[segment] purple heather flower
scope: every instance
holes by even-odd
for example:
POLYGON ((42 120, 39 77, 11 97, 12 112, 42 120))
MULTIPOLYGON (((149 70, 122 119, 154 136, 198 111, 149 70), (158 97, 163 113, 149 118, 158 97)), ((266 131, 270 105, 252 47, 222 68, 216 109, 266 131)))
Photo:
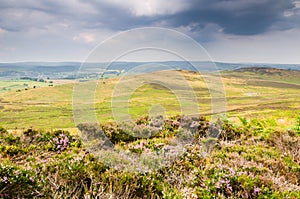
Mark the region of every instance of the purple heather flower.
POLYGON ((143 143, 140 143, 134 146, 136 147, 133 148, 138 149, 142 149, 143 147, 143 143))
POLYGON ((151 151, 147 148, 146 147, 144 151, 147 153, 151 151))
POLYGON ((253 173, 250 173, 249 175, 253 180, 255 177, 253 173))
POLYGON ((195 121, 194 120, 190 126, 191 128, 195 128, 199 126, 198 122, 195 121))
POLYGON ((243 175, 247 175, 247 172, 243 171, 242 171, 238 172, 239 177, 240 176, 243 175))
POLYGON ((261 189, 255 186, 254 187, 254 192, 252 193, 257 194, 259 194, 261 191, 261 189))
POLYGON ((226 185, 226 188, 230 190, 231 192, 232 190, 232 188, 230 184, 229 180, 227 180, 225 181, 226 185))
POLYGON ((68 136, 64 135, 65 134, 61 134, 57 137, 53 138, 54 143, 55 141, 56 148, 62 151, 66 149, 65 148, 69 145, 69 142, 70 144, 68 136))
POLYGON ((57 143, 59 142, 57 137, 53 138, 53 141, 57 143))
POLYGON ((64 148, 65 147, 69 144, 69 138, 67 137, 65 137, 63 141, 64 148))
POLYGON ((3 178, 4 183, 8 183, 9 181, 7 177, 5 175, 3 178))
POLYGON ((180 125, 180 122, 176 121, 173 121, 172 124, 178 126, 180 125))

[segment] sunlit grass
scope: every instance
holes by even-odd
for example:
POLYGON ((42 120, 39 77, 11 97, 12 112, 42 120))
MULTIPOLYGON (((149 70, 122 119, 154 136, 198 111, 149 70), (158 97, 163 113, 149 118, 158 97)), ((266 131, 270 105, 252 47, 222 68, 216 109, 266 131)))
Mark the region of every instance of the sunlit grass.
MULTIPOLYGON (((226 92, 227 114, 229 117, 236 118, 237 116, 267 118, 274 118, 281 121, 283 127, 293 122, 293 118, 300 114, 300 93, 297 86, 285 87, 281 86, 291 84, 298 85, 296 79, 288 80, 289 84, 274 84, 274 87, 270 87, 276 76, 272 76, 266 85, 265 81, 261 84, 261 80, 255 80, 261 77, 257 74, 253 75, 250 82, 248 74, 235 72, 229 72, 223 75, 223 80, 226 92)), ((32 127, 45 129, 60 128, 74 128, 72 107, 73 83, 63 82, 67 84, 62 84, 51 87, 46 86, 27 90, 23 89, 19 92, 13 91, 0 92, 0 124, 8 129, 32 127)), ((149 114, 152 108, 158 105, 162 107, 168 116, 181 114, 181 108, 178 100, 173 92, 166 88, 151 84, 147 84, 136 89, 130 97, 128 103, 129 109, 129 113, 133 118, 137 118, 149 114)), ((112 105, 112 96, 119 97, 127 93, 115 93, 115 86, 121 83, 117 78, 100 80, 96 85, 95 104, 97 117, 100 122, 114 121, 111 107, 112 105)), ((187 80, 188 84, 192 86, 200 108, 200 114, 209 115, 211 111, 211 98, 204 81, 200 74, 185 71, 181 71, 182 76, 187 80)), ((172 79, 172 73, 163 72, 165 73, 155 74, 159 78, 168 78, 180 88, 180 84, 174 79, 172 79)), ((3 87, 9 83, 1 81, 0 84, 3 87)), ((82 85, 87 86, 92 82, 86 82, 82 85)), ((285 80, 281 75, 280 82, 285 80)), ((20 85, 25 84, 21 80, 20 85)), ((264 79, 266 75, 261 75, 264 79)), ((187 101, 182 103, 188 103, 187 101)))

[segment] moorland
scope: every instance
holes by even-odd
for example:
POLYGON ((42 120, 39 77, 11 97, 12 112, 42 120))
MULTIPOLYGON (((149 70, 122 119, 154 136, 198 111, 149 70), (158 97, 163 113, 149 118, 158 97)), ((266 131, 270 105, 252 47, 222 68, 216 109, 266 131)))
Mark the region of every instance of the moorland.
MULTIPOLYGON (((100 79, 95 92, 95 110, 99 124, 75 124, 73 117, 72 96, 76 80, 66 79, 45 78, 41 81, 29 79, 12 78, 0 80, 0 198, 300 198, 300 71, 261 67, 249 67, 232 70, 224 70, 220 72, 226 95, 226 113, 217 121, 210 121, 211 113, 211 97, 204 80, 206 76, 216 75, 215 71, 205 72, 200 75, 194 71, 183 70, 175 71, 182 75, 193 89, 201 110, 200 117, 182 116, 179 102, 175 95, 165 87, 154 84, 146 84, 136 89, 130 99, 130 114, 135 120, 131 129, 126 129, 115 123, 110 104, 112 99, 114 87, 123 75, 117 74, 100 79), (82 139, 82 133, 94 132, 92 142, 101 135, 105 135, 117 150, 126 151, 140 157, 151 154, 162 154, 179 139, 190 141, 181 153, 169 164, 156 169, 143 172, 119 169, 113 165, 108 164, 89 149, 86 140, 82 139), (166 109, 166 117, 157 122, 148 116, 149 110, 154 104, 159 104, 166 109), (218 136, 211 136, 213 125, 220 127, 218 136), (151 132, 148 137, 137 137, 133 135, 151 132)), ((152 71, 151 75, 172 79, 172 71, 152 71)), ((92 78, 78 83, 85 85, 97 80, 92 78)), ((146 73, 137 75, 140 79, 146 73)))

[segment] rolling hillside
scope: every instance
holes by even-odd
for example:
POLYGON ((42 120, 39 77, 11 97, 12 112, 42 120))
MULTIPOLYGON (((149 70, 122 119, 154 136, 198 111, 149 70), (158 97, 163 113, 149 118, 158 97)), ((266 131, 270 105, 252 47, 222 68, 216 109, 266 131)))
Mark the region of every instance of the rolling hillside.
MULTIPOLYGON (((260 68, 248 68, 222 72, 222 79, 224 83, 226 94, 227 112, 227 116, 235 120, 239 116, 265 118, 271 118, 285 126, 289 126, 296 116, 299 115, 300 105, 300 76, 298 71, 260 68)), ((72 96, 74 83, 66 81, 61 84, 57 84, 53 87, 48 86, 26 89, 21 89, 18 93, 14 90, 0 93, 0 125, 10 129, 19 128, 19 129, 31 127, 46 129, 50 128, 71 128, 75 127, 73 120, 72 109, 72 96)), ((175 95, 166 88, 149 84, 138 88, 131 97, 130 102, 130 114, 135 118, 148 114, 149 108, 158 103, 165 107, 167 115, 172 116, 180 113, 180 107, 175 95)), ((110 121, 113 119, 110 106, 113 92, 119 80, 118 78, 112 78, 99 81, 96 91, 95 106, 97 115, 100 122, 110 121)), ((211 110, 210 95, 202 76, 194 72, 184 71, 179 71, 193 88, 201 109, 201 115, 208 116, 211 110)), ((172 72, 164 71, 151 73, 151 75, 164 77, 172 80, 172 72)))

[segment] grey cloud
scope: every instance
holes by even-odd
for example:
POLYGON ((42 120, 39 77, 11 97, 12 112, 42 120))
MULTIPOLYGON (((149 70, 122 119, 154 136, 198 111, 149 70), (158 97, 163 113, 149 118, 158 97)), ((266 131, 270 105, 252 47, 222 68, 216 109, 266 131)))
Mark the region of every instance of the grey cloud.
MULTIPOLYGON (((252 35, 264 32, 272 28, 276 28, 276 24, 282 26, 293 27, 298 20, 287 20, 284 16, 284 12, 295 7, 292 0, 202 0, 176 1, 180 7, 180 2, 185 2, 185 6, 180 9, 176 9, 176 13, 160 13, 152 15, 135 15, 132 11, 132 5, 135 1, 131 0, 131 4, 121 1, 114 1, 104 0, 100 1, 92 0, 87 1, 79 0, 70 1, 50 0, 45 0, 41 1, 35 0, 25 0, 20 2, 15 0, 9 1, 4 0, 0 4, 0 28, 12 31, 16 31, 32 27, 42 27, 48 24, 64 21, 74 27, 85 29, 98 29, 105 28, 113 30, 124 30, 137 27, 159 24, 163 21, 164 26, 172 28, 185 27, 192 27, 191 32, 198 32, 205 28, 210 24, 214 24, 226 33, 240 35, 252 35), (13 13, 22 14, 23 12, 23 17, 14 16, 13 13), (31 13, 37 13, 33 18, 31 13)), ((164 1, 161 1, 161 6, 165 5, 164 1)))
POLYGON ((4 1, 0 2, 0 28, 10 31, 26 31, 31 28, 37 28, 42 29, 46 27, 49 27, 54 24, 59 23, 65 22, 71 24, 72 26, 76 26, 80 27, 83 21, 88 22, 89 17, 88 17, 93 9, 90 5, 76 0, 72 1, 45 0, 44 1, 34 0, 30 0, 18 1, 14 0, 8 1, 9 0, 4 1))
POLYGON ((253 1, 245 0, 208 0, 196 1, 196 0, 191 3, 190 9, 176 15, 170 16, 170 22, 175 26, 186 25, 195 22, 201 24, 214 23, 220 26, 226 34, 227 33, 241 35, 249 35, 258 34, 266 31, 274 24, 279 21, 284 17, 283 14, 285 10, 293 8, 295 6, 291 0, 251 0, 253 1))
MULTIPOLYGON (((265 32, 272 28, 280 29, 280 26, 276 27, 276 25, 284 26, 285 22, 289 24, 289 27, 298 25, 291 20, 287 21, 284 15, 285 11, 290 10, 294 8, 293 0, 210 0, 196 0, 184 1, 189 5, 178 11, 178 12, 171 14, 161 14, 150 16, 135 16, 131 11, 131 7, 121 6, 119 7, 109 1, 97 1, 93 0, 89 2, 105 17, 101 19, 104 26, 106 25, 111 29, 122 30, 142 26, 147 26, 155 24, 159 24, 160 21, 164 21, 164 25, 173 28, 182 27, 180 26, 192 27, 191 32, 198 32, 205 28, 210 24, 215 24, 226 33, 240 35, 253 35, 265 32)), ((96 19, 91 19, 91 21, 96 21, 96 19)), ((162 6, 164 4, 162 0, 162 6)))

